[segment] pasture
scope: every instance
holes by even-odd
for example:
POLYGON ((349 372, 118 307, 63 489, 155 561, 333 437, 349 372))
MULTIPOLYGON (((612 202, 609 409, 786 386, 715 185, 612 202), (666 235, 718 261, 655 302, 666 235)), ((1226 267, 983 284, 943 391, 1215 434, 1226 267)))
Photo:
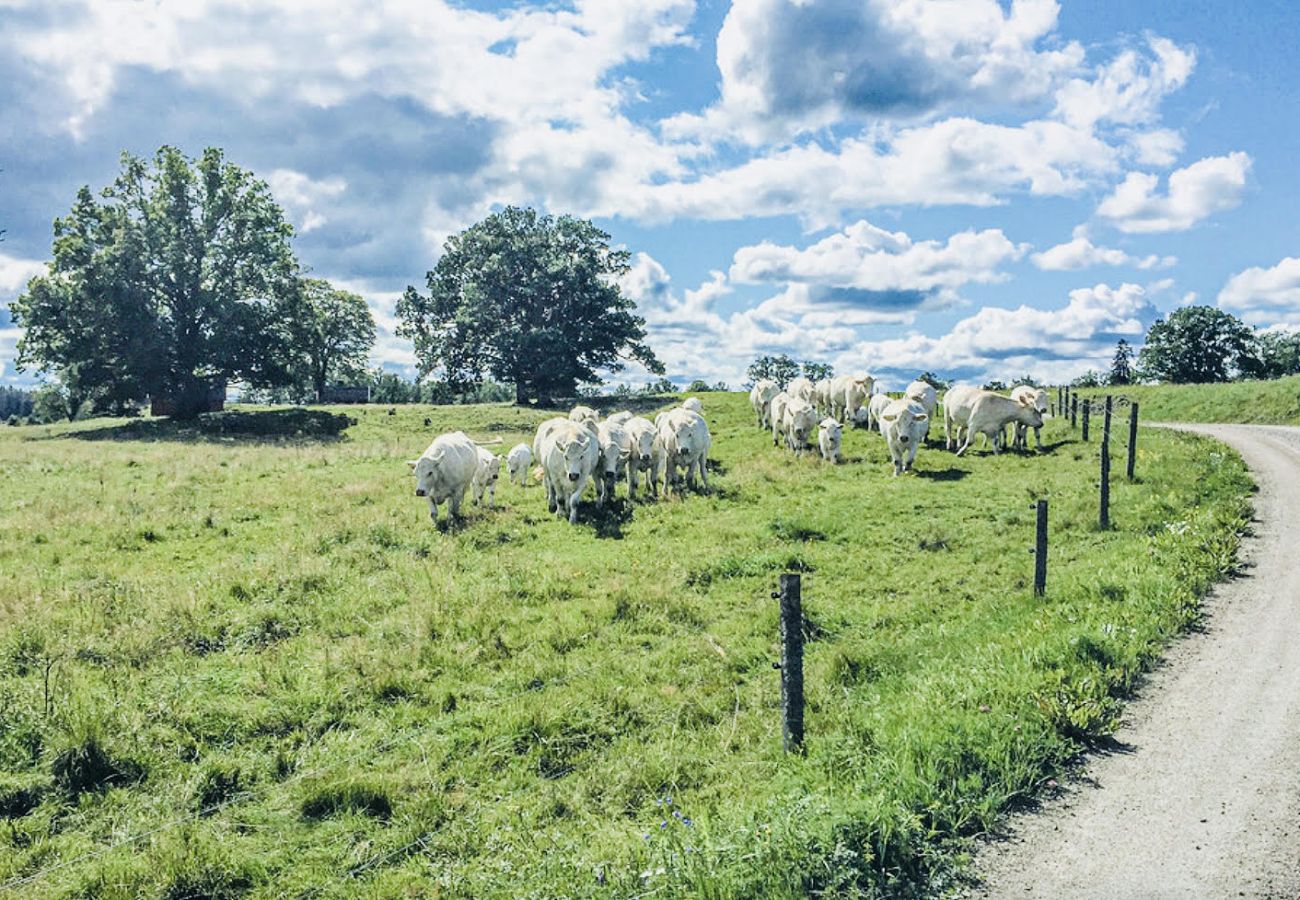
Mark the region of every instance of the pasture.
POLYGON ((1096 529, 1097 446, 1077 443, 1061 419, 1047 422, 1044 454, 946 454, 937 426, 912 475, 893 478, 880 435, 846 429, 843 466, 774 449, 741 394, 702 394, 713 438, 711 491, 659 502, 619 502, 600 516, 586 503, 577 527, 546 513, 543 488, 499 483, 497 511, 472 508, 459 527, 435 529, 404 465, 445 429, 514 444, 549 414, 503 406, 344 409, 359 421, 339 438, 252 436, 109 421, 0 431, 0 895, 56 897, 705 897, 898 896, 944 889, 959 870, 963 842, 1114 726, 1119 699, 1170 637, 1196 621, 1200 594, 1233 566, 1251 483, 1236 454, 1197 437, 1144 429, 1135 484, 1114 478, 1112 531, 1096 529), (801 570, 807 620, 807 755, 782 754, 778 705, 776 576, 801 570), (1031 597, 1033 500, 1051 500, 1051 555, 1046 598, 1031 597))
POLYGON ((1107 394, 1127 396, 1140 402, 1142 421, 1152 421, 1300 425, 1300 375, 1265 381, 1243 381, 1213 384, 1175 384, 1141 385, 1080 389, 1080 396, 1101 397, 1107 394))

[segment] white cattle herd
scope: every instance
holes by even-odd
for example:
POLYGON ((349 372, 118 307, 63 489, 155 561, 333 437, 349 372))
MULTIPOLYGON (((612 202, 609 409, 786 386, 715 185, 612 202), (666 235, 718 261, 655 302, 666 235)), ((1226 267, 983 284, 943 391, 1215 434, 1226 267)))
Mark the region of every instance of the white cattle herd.
MULTIPOLYGON (((540 423, 531 445, 521 443, 500 457, 459 430, 436 437, 419 459, 408 462, 416 479, 415 495, 428 499, 431 519, 438 521, 438 504, 447 503, 450 517, 458 517, 465 493, 471 490, 474 503, 495 506, 495 488, 504 460, 510 481, 526 487, 530 470, 544 485, 549 510, 577 523, 580 502, 590 485, 599 509, 614 497, 619 480, 626 478, 628 498, 635 498, 640 481, 651 495, 681 493, 685 487, 708 486, 707 463, 712 441, 700 398, 693 397, 650 420, 624 410, 603 420, 592 407, 576 406, 567 417, 555 417, 540 423)), ((938 400, 934 387, 924 381, 913 381, 898 399, 874 392, 875 378, 861 373, 820 380, 793 379, 784 390, 766 378, 754 384, 749 396, 759 427, 770 431, 774 446, 784 445, 799 456, 814 442, 822 460, 839 463, 844 426, 852 424, 879 431, 886 443, 895 475, 911 470, 918 448, 928 436, 938 400)), ((959 384, 945 392, 943 407, 946 447, 962 456, 977 433, 991 439, 995 455, 1002 449, 1005 426, 1014 427, 1013 447, 1027 449, 1027 430, 1032 427, 1041 450, 1041 429, 1048 406, 1047 392, 1028 385, 1016 386, 1009 395, 959 384)))

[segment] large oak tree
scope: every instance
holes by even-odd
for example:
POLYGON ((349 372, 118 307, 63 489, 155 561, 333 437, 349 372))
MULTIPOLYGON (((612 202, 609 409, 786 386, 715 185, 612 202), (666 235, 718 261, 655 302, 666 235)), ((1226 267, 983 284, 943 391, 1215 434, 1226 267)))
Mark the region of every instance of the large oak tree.
POLYGON ((356 294, 333 287, 328 281, 317 279, 304 279, 301 284, 304 306, 300 313, 294 339, 300 354, 304 380, 311 386, 316 402, 323 402, 326 385, 331 381, 353 381, 365 378, 369 352, 374 343, 376 331, 373 315, 364 299, 356 294))
POLYGON ((664 368, 645 342, 644 320, 635 314, 635 303, 620 292, 617 279, 628 270, 628 252, 609 248, 609 236, 588 221, 568 216, 540 216, 534 210, 508 207, 448 239, 435 269, 427 273, 427 296, 409 286, 396 308, 401 324, 397 333, 414 341, 421 378, 440 369, 446 381, 458 388, 480 383, 487 376, 514 386, 517 402, 573 395, 579 383, 599 383, 601 370, 617 373, 631 358, 658 375, 664 368))
POLYGON ((292 231, 264 181, 224 159, 221 150, 209 149, 195 162, 173 147, 162 147, 150 162, 124 153, 120 176, 97 195, 82 187, 68 216, 54 222, 53 258, 47 274, 33 279, 11 307, 15 321, 26 330, 19 344, 19 363, 58 373, 71 391, 118 403, 162 395, 172 398, 177 416, 191 416, 202 408, 211 385, 221 379, 238 380, 258 388, 292 382, 294 324, 302 308, 296 265, 289 243, 292 231))

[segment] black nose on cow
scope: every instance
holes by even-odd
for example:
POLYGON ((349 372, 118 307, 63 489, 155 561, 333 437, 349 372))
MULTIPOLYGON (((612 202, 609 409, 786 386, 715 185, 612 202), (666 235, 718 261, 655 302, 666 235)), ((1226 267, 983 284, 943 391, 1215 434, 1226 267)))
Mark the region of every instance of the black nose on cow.
POLYGON ((909 442, 909 437, 904 435, 899 436, 900 443, 905 444, 909 442))
POLYGON ((426 490, 416 488, 415 495, 418 497, 426 497, 426 490))
POLYGON ((579 477, 578 473, 568 473, 568 479, 572 482, 576 482, 579 477))
POLYGON ((643 454, 639 457, 642 464, 648 464, 651 460, 650 454, 643 454))

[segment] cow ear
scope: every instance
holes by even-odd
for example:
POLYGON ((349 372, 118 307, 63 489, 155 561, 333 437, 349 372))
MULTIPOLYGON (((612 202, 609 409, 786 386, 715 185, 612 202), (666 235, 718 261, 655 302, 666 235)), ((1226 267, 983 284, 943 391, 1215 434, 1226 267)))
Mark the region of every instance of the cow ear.
POLYGON ((922 413, 913 417, 915 422, 916 421, 922 422, 928 420, 928 414, 922 413))
POLYGON ((880 418, 884 421, 891 423, 897 420, 897 414, 893 415, 882 415, 880 418))
POLYGON ((418 464, 418 460, 408 460, 407 464, 413 471, 418 464))

